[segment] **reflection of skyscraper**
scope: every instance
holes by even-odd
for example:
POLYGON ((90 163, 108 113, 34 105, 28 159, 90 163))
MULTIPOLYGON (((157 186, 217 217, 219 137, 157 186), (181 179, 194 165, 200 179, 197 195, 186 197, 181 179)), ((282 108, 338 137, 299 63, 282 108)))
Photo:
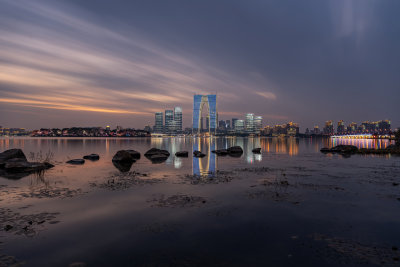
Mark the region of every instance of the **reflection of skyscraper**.
POLYGON ((155 115, 155 119, 154 132, 157 133, 162 133, 163 131, 163 112, 156 112, 155 115))
POLYGON ((180 107, 175 107, 174 112, 175 129, 173 130, 178 131, 182 131, 182 108, 180 107))
POLYGON ((206 158, 201 158, 193 157, 193 174, 201 176, 211 176, 215 174, 217 166, 216 159, 217 159, 215 153, 211 153, 211 151, 216 149, 216 145, 215 140, 210 138, 206 139, 197 138, 193 140, 193 151, 195 150, 202 151, 206 154, 206 158))
POLYGON ((216 95, 194 95, 193 116, 193 133, 199 133, 199 132, 201 128, 200 124, 201 120, 201 115, 205 104, 208 110, 209 124, 209 132, 211 132, 215 133, 217 126, 217 100, 216 95))

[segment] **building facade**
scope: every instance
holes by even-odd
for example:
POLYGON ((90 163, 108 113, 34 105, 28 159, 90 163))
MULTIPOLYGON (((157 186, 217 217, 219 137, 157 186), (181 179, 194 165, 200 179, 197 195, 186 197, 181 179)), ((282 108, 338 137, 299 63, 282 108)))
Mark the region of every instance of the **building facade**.
POLYGON ((155 115, 155 119, 154 132, 157 133, 163 133, 164 129, 163 122, 163 112, 156 112, 155 115))
POLYGON ((215 134, 217 127, 217 95, 194 95, 193 112, 193 133, 196 134, 200 133, 201 129, 201 124, 202 112, 205 105, 208 111, 207 115, 208 121, 206 128, 208 128, 208 132, 215 134))

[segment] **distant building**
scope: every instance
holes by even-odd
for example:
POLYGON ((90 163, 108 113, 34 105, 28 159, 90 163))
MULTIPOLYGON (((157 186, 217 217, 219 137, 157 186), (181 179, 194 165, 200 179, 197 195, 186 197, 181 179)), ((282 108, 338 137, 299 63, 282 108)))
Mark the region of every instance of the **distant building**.
POLYGON ((232 121, 232 127, 234 130, 235 125, 235 121, 239 119, 237 118, 232 118, 231 123, 232 121))
POLYGON ((357 133, 357 123, 353 122, 351 123, 347 126, 347 133, 349 134, 353 134, 357 133))
POLYGON ((226 123, 226 128, 228 129, 232 129, 231 128, 230 120, 226 120, 225 125, 226 123))
POLYGON ((155 119, 154 132, 157 133, 163 133, 164 129, 163 122, 163 112, 156 112, 155 115, 155 119))
POLYGON ((326 135, 334 135, 334 130, 333 121, 331 120, 327 121, 326 120, 325 127, 323 129, 323 134, 326 135))
POLYGON ((346 134, 347 131, 346 130, 345 125, 343 120, 340 120, 337 125, 337 134, 341 135, 346 134))
POLYGON ((174 132, 175 123, 174 122, 174 111, 172 110, 165 110, 165 128, 164 132, 168 134, 170 134, 174 132))
POLYGON ((234 129, 236 133, 244 133, 245 129, 245 124, 244 120, 235 119, 237 120, 235 120, 234 129))
POLYGON ((320 135, 321 133, 318 125, 315 125, 312 133, 316 135, 320 135))
POLYGON ((254 114, 252 113, 248 113, 246 114, 245 123, 245 127, 246 133, 251 134, 255 133, 254 132, 254 114))
POLYGON ((261 133, 262 127, 262 117, 260 116, 255 116, 254 119, 254 133, 259 134, 261 133))
POLYGON ((209 119, 208 127, 208 131, 211 133, 215 133, 217 128, 217 96, 215 95, 194 95, 193 110, 193 133, 199 133, 201 129, 200 125, 202 112, 204 106, 205 104, 208 108, 208 112, 207 116, 209 119))
POLYGON ((175 131, 180 132, 182 131, 182 108, 180 107, 175 107, 174 110, 174 115, 175 127, 175 131))

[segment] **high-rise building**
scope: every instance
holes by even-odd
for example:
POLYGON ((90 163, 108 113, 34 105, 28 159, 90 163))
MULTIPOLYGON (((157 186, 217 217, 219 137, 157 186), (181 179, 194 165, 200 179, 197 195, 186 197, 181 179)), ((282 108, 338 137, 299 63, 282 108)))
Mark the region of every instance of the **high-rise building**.
POLYGON ((350 134, 355 134, 357 131, 357 123, 353 122, 351 123, 347 126, 347 133, 350 134))
POLYGON ((237 120, 239 119, 237 118, 232 118, 231 122, 232 120, 232 128, 234 129, 236 119, 237 120))
POLYGON ((261 133, 262 125, 262 116, 255 116, 254 119, 254 131, 256 134, 260 134, 261 133))
POLYGON ((345 134, 346 132, 346 130, 345 125, 343 120, 340 120, 337 125, 337 134, 345 134))
POLYGON ((314 134, 319 135, 320 134, 320 130, 318 125, 315 125, 313 131, 314 134))
POLYGON ((250 134, 254 133, 255 128, 254 127, 254 115, 253 113, 250 113, 246 114, 246 119, 245 124, 246 122, 246 132, 250 134))
POLYGON ((332 135, 334 134, 334 130, 333 121, 331 120, 327 121, 326 120, 325 127, 323 129, 323 134, 326 135, 332 135))
POLYGON ((175 131, 181 132, 182 130, 182 108, 180 107, 175 107, 174 110, 174 115, 175 127, 175 131))
POLYGON ((226 120, 225 125, 226 123, 226 128, 229 129, 231 128, 230 120, 226 120))
POLYGON ((202 112, 204 105, 206 105, 208 109, 208 114, 209 121, 208 125, 209 125, 208 131, 214 134, 217 128, 217 96, 215 95, 194 95, 193 114, 193 133, 199 133, 201 129, 200 125, 201 121, 202 112))
POLYGON ((172 110, 165 110, 165 132, 169 134, 170 134, 175 131, 174 130, 175 125, 174 122, 174 111, 172 110))
POLYGON ((155 115, 155 119, 154 132, 157 133, 163 133, 164 129, 163 124, 163 112, 156 112, 155 115))
POLYGON ((244 120, 242 120, 236 119, 235 121, 234 128, 236 133, 244 133, 245 129, 245 124, 244 120))

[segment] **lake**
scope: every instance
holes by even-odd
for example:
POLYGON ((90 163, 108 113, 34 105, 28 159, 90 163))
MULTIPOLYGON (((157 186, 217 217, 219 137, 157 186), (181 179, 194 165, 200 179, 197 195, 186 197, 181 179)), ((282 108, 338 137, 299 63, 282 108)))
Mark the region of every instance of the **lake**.
POLYGON ((321 154, 319 149, 340 144, 352 144, 359 147, 384 148, 390 144, 387 140, 313 138, 241 138, 237 137, 197 138, 189 137, 161 138, 0 138, 0 152, 13 148, 21 148, 29 160, 42 160, 48 156, 55 167, 43 173, 14 178, 0 177, 0 266, 24 264, 24 266, 278 266, 329 266, 346 265, 353 266, 378 265, 395 266, 400 264, 400 156, 354 155, 346 157, 336 154, 321 154), (121 172, 111 161, 115 153, 122 149, 135 149, 143 156, 127 171, 121 172), (153 147, 169 150, 171 155, 164 163, 154 164, 142 154, 153 147), (210 151, 238 145, 245 151, 240 157, 217 156, 210 151), (97 161, 87 161, 82 165, 70 165, 64 162, 96 152, 101 158, 97 161), (183 150, 189 151, 189 158, 176 158, 174 153, 183 150), (201 159, 190 156, 195 149, 207 155, 201 159), (262 154, 252 154, 252 148, 262 147, 262 154))

